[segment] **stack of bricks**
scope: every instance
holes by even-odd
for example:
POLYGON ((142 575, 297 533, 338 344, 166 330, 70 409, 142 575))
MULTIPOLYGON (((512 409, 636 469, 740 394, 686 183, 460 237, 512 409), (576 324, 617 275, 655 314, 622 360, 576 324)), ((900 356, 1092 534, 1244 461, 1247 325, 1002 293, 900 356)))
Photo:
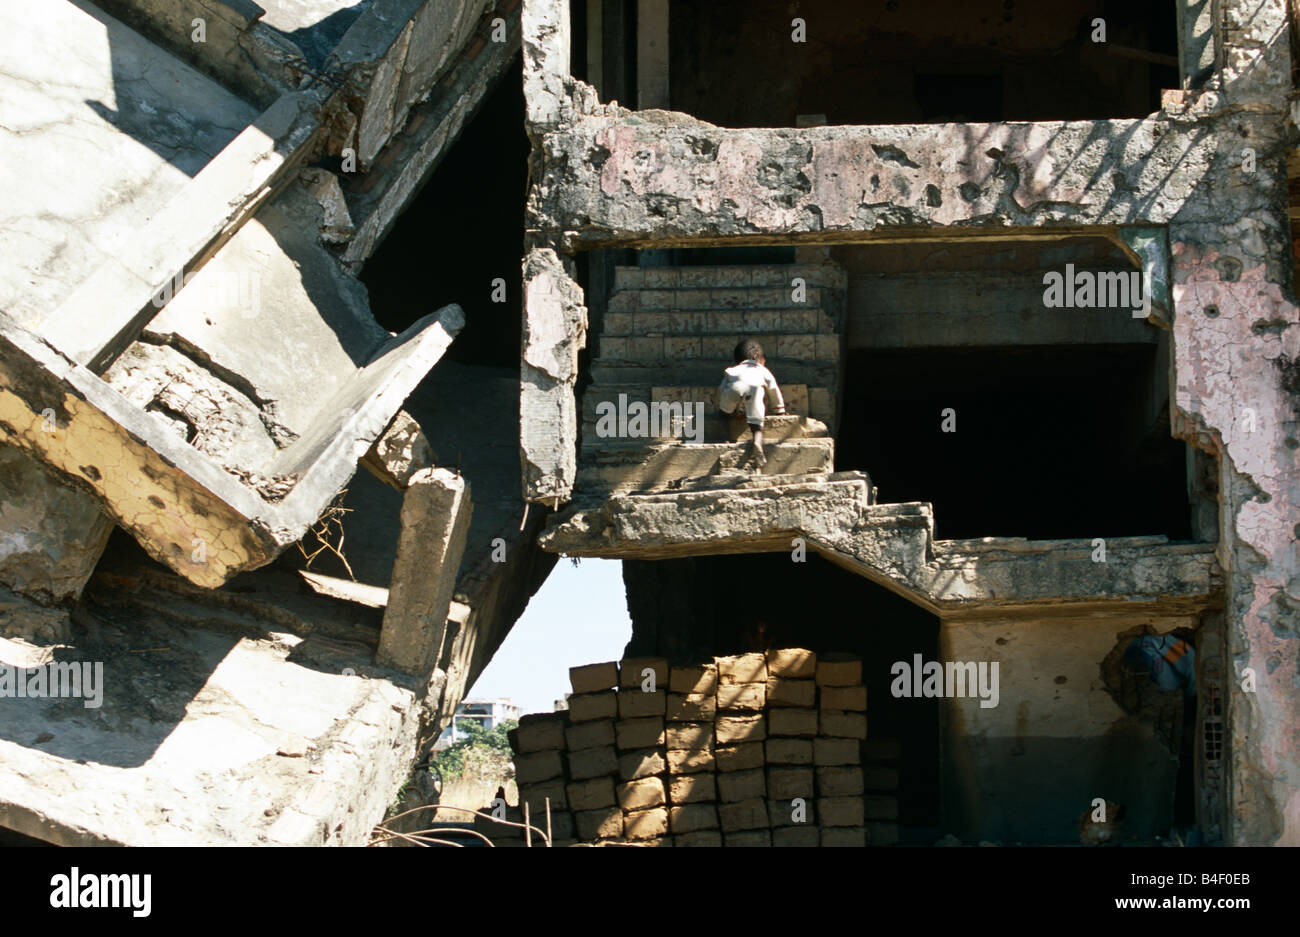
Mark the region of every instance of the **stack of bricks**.
POLYGON ((671 667, 663 658, 642 658, 572 668, 569 711, 523 717, 512 738, 521 804, 528 803, 534 825, 540 826, 548 798, 555 843, 633 843, 646 845, 767 846, 866 845, 867 833, 861 748, 866 738, 866 693, 859 660, 848 655, 818 655, 803 649, 782 649, 718 658, 709 664, 671 667))

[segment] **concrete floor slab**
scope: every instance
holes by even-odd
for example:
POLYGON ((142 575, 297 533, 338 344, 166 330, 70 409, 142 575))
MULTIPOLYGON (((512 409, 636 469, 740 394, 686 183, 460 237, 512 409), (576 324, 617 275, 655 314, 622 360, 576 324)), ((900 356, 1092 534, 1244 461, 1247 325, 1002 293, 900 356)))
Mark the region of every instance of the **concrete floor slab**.
POLYGON ((84 0, 51 0, 37 4, 6 4, 0 10, 0 75, 7 89, 0 102, 0 183, 7 193, 0 210, 4 249, 0 251, 0 304, 25 327, 33 328, 87 275, 129 240, 177 191, 258 115, 256 109, 84 0))

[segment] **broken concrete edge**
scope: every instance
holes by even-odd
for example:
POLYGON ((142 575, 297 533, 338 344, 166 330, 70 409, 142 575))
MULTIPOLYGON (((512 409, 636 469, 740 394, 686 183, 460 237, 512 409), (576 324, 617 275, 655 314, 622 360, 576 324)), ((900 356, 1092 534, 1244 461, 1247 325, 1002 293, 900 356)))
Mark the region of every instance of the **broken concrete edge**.
POLYGON ((32 454, 67 482, 96 496, 108 514, 133 535, 151 555, 194 583, 215 588, 238 572, 266 564, 284 547, 299 540, 329 501, 351 478, 359 461, 413 389, 444 352, 465 321, 462 310, 453 304, 425 317, 384 344, 324 411, 338 414, 337 422, 321 425, 282 452, 274 473, 299 477, 286 499, 270 503, 176 436, 165 431, 86 368, 73 363, 0 312, 0 438, 32 454), (132 466, 101 469, 95 464, 114 452, 125 453, 132 466))
POLYGON ((354 146, 360 168, 368 169, 381 149, 404 125, 410 109, 425 96, 450 65, 483 17, 493 8, 493 0, 466 0, 453 6, 439 0, 383 0, 365 7, 327 58, 324 70, 340 77, 356 119, 354 146))
POLYGON ((430 468, 414 473, 402 502, 400 535, 376 661, 414 675, 430 675, 440 659, 446 625, 466 545, 473 506, 468 480, 446 469, 430 468))
POLYGON ((282 96, 189 181, 125 248, 89 275, 41 324, 40 335, 70 358, 100 372, 131 343, 171 296, 183 289, 186 275, 196 272, 253 214, 252 210, 290 178, 296 159, 303 155, 321 126, 309 108, 310 96, 296 93, 282 96), (112 297, 112 304, 105 308, 105 297, 112 297))
POLYGON ((404 410, 400 410, 362 458, 361 464, 380 480, 396 490, 405 491, 416 473, 434 466, 436 457, 418 422, 404 410))
POLYGON ((67 607, 75 603, 90 578, 113 530, 113 522, 101 511, 98 501, 82 490, 62 484, 52 479, 40 462, 21 449, 0 446, 0 514, 6 535, 0 539, 0 582, 39 605, 67 607))
POLYGON ((1214 544, 1164 544, 1160 538, 1116 538, 1107 540, 1107 562, 1097 562, 1095 541, 1013 541, 1010 549, 998 549, 996 541, 962 552, 963 542, 935 543, 931 506, 921 503, 869 505, 869 482, 846 479, 737 489, 617 496, 598 508, 556 517, 539 538, 541 549, 570 556, 657 560, 688 556, 762 552, 787 552, 803 546, 941 616, 987 608, 1147 603, 1202 608, 1213 603, 1221 585, 1214 544), (728 528, 720 531, 713 522, 721 511, 729 518, 728 528))
POLYGON ((587 312, 582 289, 574 278, 572 259, 547 246, 530 248, 523 261, 523 310, 520 399, 520 445, 524 501, 555 506, 569 499, 576 477, 577 461, 578 408, 574 390, 578 375, 578 353, 586 344, 587 312))

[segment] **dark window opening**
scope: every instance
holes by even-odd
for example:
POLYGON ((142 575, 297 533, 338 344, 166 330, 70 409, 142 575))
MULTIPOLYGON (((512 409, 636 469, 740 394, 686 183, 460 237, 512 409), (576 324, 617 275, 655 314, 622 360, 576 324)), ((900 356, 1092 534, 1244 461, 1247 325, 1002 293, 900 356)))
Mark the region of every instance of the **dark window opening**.
POLYGON ((1096 119, 1144 116, 1159 110, 1161 89, 1180 87, 1175 7, 1169 0, 1066 0, 1034 4, 1009 0, 906 0, 847 4, 834 0, 802 0, 796 11, 784 0, 673 0, 670 9, 670 91, 672 107, 721 126, 795 126, 798 115, 824 115, 830 124, 897 124, 956 121, 1096 119), (794 16, 804 19, 806 42, 792 40, 794 16), (1105 42, 1094 41, 1097 19, 1105 20, 1105 42))
POLYGON ((506 72, 424 186, 365 265, 361 278, 369 290, 371 307, 378 322, 389 331, 399 332, 421 317, 449 303, 457 303, 465 310, 466 324, 444 358, 466 364, 518 368, 521 328, 521 260, 524 226, 523 196, 526 188, 529 146, 524 127, 521 65, 518 60, 506 72), (493 302, 494 280, 503 279, 505 302, 493 302))
POLYGON ((1069 348, 1037 347, 857 351, 849 354, 840 429, 836 443, 836 469, 868 471, 884 502, 928 501, 933 505, 937 538, 960 539, 991 536, 1042 539, 1164 535, 1175 541, 1191 539, 1184 444, 1170 437, 1166 418, 1144 427, 1137 418, 1156 358, 1155 346, 1089 346, 1069 348))

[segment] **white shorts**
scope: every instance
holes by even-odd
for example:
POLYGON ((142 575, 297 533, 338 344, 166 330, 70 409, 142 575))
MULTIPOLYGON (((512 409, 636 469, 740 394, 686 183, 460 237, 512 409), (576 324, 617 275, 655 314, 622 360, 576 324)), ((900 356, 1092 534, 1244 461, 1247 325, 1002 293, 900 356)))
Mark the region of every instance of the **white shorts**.
POLYGON ((728 414, 734 413, 743 399, 746 419, 748 424, 761 426, 765 421, 766 398, 766 389, 762 387, 752 388, 745 385, 724 381, 719 390, 719 409, 728 414))

